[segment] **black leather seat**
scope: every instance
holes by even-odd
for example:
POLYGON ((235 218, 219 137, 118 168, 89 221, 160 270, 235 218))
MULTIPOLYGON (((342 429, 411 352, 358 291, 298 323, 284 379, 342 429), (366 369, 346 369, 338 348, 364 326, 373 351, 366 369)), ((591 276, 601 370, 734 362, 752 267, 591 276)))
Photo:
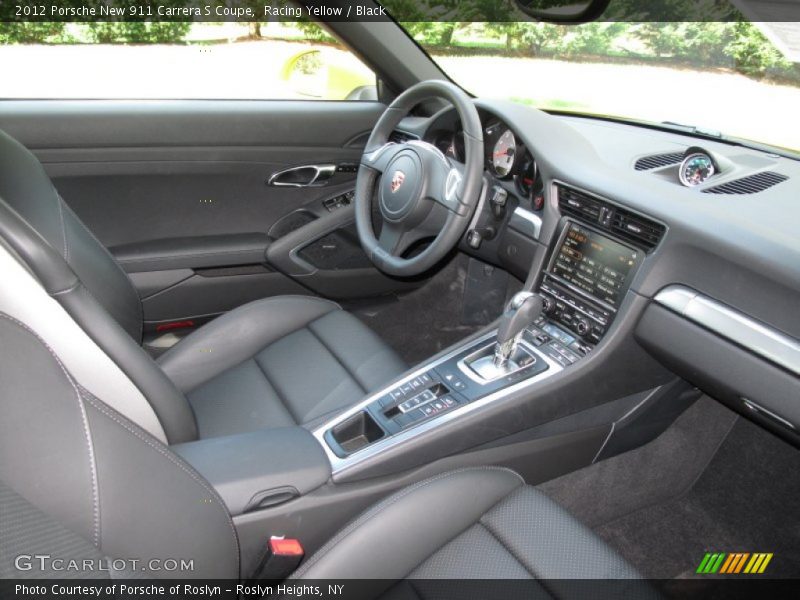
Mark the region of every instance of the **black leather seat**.
POLYGON ((180 390, 185 393, 193 409, 201 438, 245 432, 263 428, 313 423, 348 406, 368 392, 375 390, 403 371, 405 367, 397 355, 363 324, 333 302, 302 296, 282 296, 247 304, 209 323, 183 340, 159 358, 158 363, 180 390))
POLYGON ((399 357, 362 323, 329 301, 308 297, 281 297, 250 303, 201 328, 164 354, 157 364, 141 349, 143 322, 141 301, 132 283, 103 245, 96 239, 60 197, 36 157, 7 134, 0 132, 0 236, 37 276, 49 293, 120 367, 152 405, 170 443, 286 425, 308 425, 323 416, 341 410, 406 369, 399 357))
POLYGON ((403 489, 371 508, 343 529, 320 550, 302 564, 292 577, 298 579, 381 579, 372 587, 373 597, 386 592, 389 598, 420 598, 420 584, 433 579, 523 579, 548 580, 550 589, 543 596, 570 597, 551 587, 561 580, 640 579, 638 572, 592 532, 535 488, 526 485, 520 476, 507 468, 485 467, 448 472, 403 489), (415 579, 413 588, 401 585, 390 588, 387 582, 415 579))
MULTIPOLYGON (((247 579, 251 574, 251 561, 243 565, 237 530, 225 502, 200 473, 167 446, 110 405, 119 390, 94 381, 95 393, 83 387, 91 372, 74 372, 64 361, 72 348, 59 342, 60 354, 34 328, 3 311, 13 303, 0 293, 0 493, 0 578, 64 577, 65 571, 42 569, 34 559, 32 570, 15 569, 16 557, 43 554, 67 561, 104 560, 107 565, 127 558, 118 571, 91 571, 94 577, 136 578, 247 579), (191 570, 162 570, 154 558, 191 561, 191 570), (136 572, 124 569, 134 561, 136 572)), ((523 597, 587 597, 585 588, 572 589, 567 579, 586 578, 596 592, 598 579, 620 579, 626 590, 615 589, 614 597, 643 597, 649 591, 637 579, 637 572, 589 530, 507 468, 479 467, 441 474, 396 492, 357 518, 304 563, 293 576, 297 579, 361 579, 356 591, 346 597, 433 598, 491 597, 457 585, 425 591, 438 579, 528 579, 523 597)), ((495 597, 509 598, 505 587, 497 587, 495 597)))

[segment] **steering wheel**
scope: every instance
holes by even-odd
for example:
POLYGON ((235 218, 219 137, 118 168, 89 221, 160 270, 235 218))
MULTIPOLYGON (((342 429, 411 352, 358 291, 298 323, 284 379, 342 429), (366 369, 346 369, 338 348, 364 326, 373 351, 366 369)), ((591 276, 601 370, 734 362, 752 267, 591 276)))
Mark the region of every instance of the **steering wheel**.
POLYGON ((424 272, 441 260, 456 245, 463 234, 478 202, 482 184, 484 154, 481 122, 477 110, 468 95, 454 84, 437 79, 418 83, 396 98, 383 114, 371 134, 360 162, 355 189, 355 215, 358 234, 363 248, 376 267, 390 275, 408 277, 424 272), (433 144, 417 140, 399 144, 387 140, 401 120, 420 102, 433 97, 443 98, 453 104, 460 118, 464 133, 466 164, 449 159, 433 144), (406 259, 402 255, 414 242, 431 237, 435 239, 421 252, 406 259), (373 228, 371 206, 376 187, 381 229, 377 239, 373 228))

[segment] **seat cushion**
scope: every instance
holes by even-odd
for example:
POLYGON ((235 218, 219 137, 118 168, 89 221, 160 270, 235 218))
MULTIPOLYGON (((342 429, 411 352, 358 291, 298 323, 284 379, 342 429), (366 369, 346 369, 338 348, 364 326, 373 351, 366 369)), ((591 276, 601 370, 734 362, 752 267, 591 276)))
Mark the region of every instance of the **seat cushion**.
POLYGON ((424 587, 433 580, 494 579, 520 579, 547 582, 525 588, 528 592, 540 589, 543 596, 570 596, 570 585, 564 580, 639 579, 637 571, 587 528, 535 488, 525 485, 520 477, 506 468, 482 467, 445 473, 400 491, 369 510, 343 530, 299 568, 292 577, 302 579, 369 579, 365 596, 377 597, 385 593, 391 598, 450 597, 441 586, 434 585, 429 595, 424 587), (395 583, 404 579, 413 580, 411 586, 395 583))
POLYGON ((180 342, 161 357, 158 362, 167 374, 186 395, 194 411, 200 438, 220 436, 266 428, 309 424, 348 407, 403 372, 406 367, 398 356, 361 322, 332 302, 306 296, 282 296, 249 303, 209 323, 180 342))

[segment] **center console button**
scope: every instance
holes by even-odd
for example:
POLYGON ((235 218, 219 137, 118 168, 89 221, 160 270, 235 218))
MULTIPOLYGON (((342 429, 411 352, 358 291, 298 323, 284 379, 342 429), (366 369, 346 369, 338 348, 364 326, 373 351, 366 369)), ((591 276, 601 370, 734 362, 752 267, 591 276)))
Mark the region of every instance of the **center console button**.
POLYGON ((578 334, 582 335, 586 335, 590 332, 592 327, 588 320, 582 318, 578 318, 575 323, 575 328, 578 334))
POLYGON ((466 384, 453 372, 449 370, 446 370, 441 372, 442 379, 448 387, 452 389, 457 391, 461 391, 466 389, 466 384))

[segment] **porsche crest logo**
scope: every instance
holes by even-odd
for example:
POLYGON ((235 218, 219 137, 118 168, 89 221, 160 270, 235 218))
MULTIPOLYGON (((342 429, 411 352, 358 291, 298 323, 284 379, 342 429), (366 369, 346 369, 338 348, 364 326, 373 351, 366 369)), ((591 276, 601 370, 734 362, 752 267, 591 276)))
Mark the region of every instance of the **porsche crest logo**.
POLYGON ((392 193, 396 193, 400 188, 403 184, 405 179, 405 172, 398 170, 394 172, 391 182, 390 187, 392 193))

